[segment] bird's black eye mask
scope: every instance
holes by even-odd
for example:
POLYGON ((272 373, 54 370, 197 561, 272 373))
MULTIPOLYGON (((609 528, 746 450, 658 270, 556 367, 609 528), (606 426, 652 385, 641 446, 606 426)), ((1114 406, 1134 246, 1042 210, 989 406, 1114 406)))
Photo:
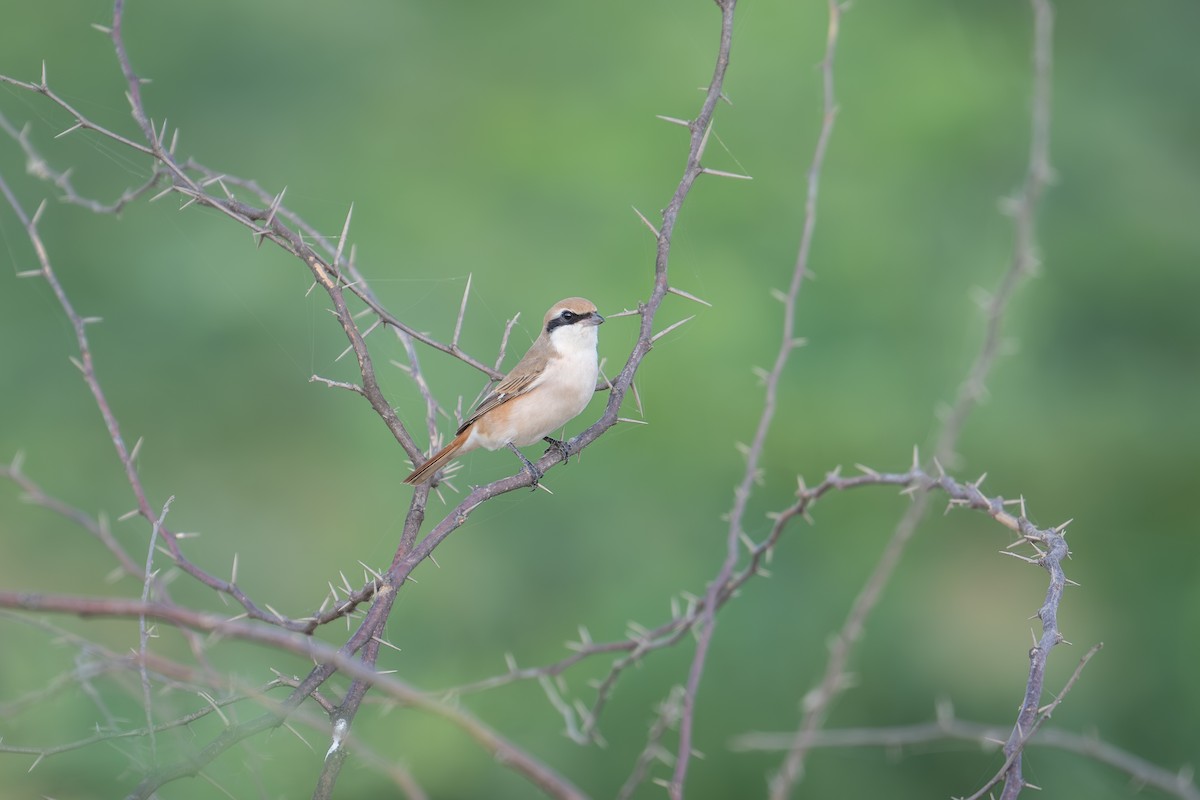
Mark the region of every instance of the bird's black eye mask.
POLYGON ((547 323, 546 330, 548 334, 552 332, 557 328, 569 325, 577 324, 593 316, 593 312, 577 313, 568 309, 566 309, 554 317, 547 323))

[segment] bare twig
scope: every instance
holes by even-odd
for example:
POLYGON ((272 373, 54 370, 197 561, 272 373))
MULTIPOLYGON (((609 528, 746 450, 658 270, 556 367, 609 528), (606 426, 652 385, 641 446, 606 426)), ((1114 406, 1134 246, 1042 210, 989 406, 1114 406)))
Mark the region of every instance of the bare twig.
MULTIPOLYGON (((843 492, 870 486, 892 486, 919 497, 937 491, 950 498, 950 507, 980 511, 1017 536, 1017 543, 1035 544, 1048 550, 1055 538, 1061 536, 1060 528, 1039 529, 1024 515, 1024 503, 998 496, 988 497, 981 491, 979 482, 960 482, 943 472, 933 475, 923 470, 914 451, 913 465, 905 472, 884 472, 864 467, 861 474, 843 476, 839 468, 829 472, 820 483, 810 487, 800 482, 796 503, 773 515, 772 529, 761 541, 753 542, 746 537, 738 542, 748 547, 748 559, 722 586, 716 598, 716 609, 720 609, 751 579, 760 574, 765 560, 793 520, 805 517, 816 502, 830 492, 843 492), (1022 508, 1018 515, 1009 510, 1017 504, 1022 508)), ((572 654, 556 662, 538 667, 517 668, 512 664, 507 673, 470 684, 441 690, 451 696, 486 690, 515 682, 560 675, 584 660, 607 656, 619 656, 612 664, 608 673, 596 686, 596 699, 587 717, 588 724, 596 725, 621 672, 648 655, 675 646, 705 621, 704 605, 693 597, 685 608, 677 609, 669 620, 651 629, 638 628, 625 639, 606 642, 594 642, 581 631, 580 640, 571 645, 572 654)))
POLYGON ((1001 350, 1003 325, 1008 307, 1016 291, 1039 267, 1039 258, 1036 237, 1036 219, 1042 195, 1053 178, 1049 152, 1049 133, 1052 105, 1051 82, 1053 10, 1049 0, 1030 0, 1033 11, 1032 88, 1029 155, 1023 184, 1017 196, 1004 202, 1003 210, 1014 218, 1014 245, 1010 263, 1001 280, 999 287, 986 303, 984 311, 986 323, 983 343, 960 388, 956 401, 944 419, 934 453, 939 463, 952 468, 957 462, 957 443, 968 416, 986 395, 986 380, 1001 350))
MULTIPOLYGON (((993 303, 987 343, 980 357, 981 362, 998 333, 993 331, 998 325, 1014 286, 1036 266, 1036 211, 1041 194, 1051 178, 1049 162, 1049 126, 1050 122, 1053 13, 1049 0, 1030 0, 1034 18, 1033 73, 1034 85, 1032 104, 1029 161, 1024 185, 1014 209, 1016 236, 1013 262, 1005 282, 993 303)), ((1056 529, 1056 536, 1046 542, 1049 552, 1040 559, 1052 577, 1044 604, 1038 613, 1043 630, 1039 643, 1030 653, 1030 669, 1023 703, 1016 723, 1005 747, 1007 759, 1001 800, 1014 800, 1024 787, 1021 753, 1028 738, 1040 723, 1038 713, 1045 677, 1045 667, 1051 649, 1064 639, 1057 626, 1057 610, 1065 584, 1060 562, 1067 553, 1067 546, 1061 530, 1056 529)), ((947 425, 948 431, 957 418, 953 416, 947 425)), ((964 397, 973 397, 972 390, 966 389, 964 397)), ((973 368, 969 386, 977 372, 973 368)), ((977 371, 986 375, 986 366, 977 371)))
MULTIPOLYGON (((962 720, 940 710, 933 722, 889 727, 845 729, 825 729, 816 733, 811 743, 813 749, 836 749, 878 747, 893 751, 946 741, 959 741, 975 743, 990 751, 998 750, 1009 732, 1006 727, 962 720)), ((1093 736, 1042 726, 1028 742, 1026 746, 1053 748, 1080 755, 1125 773, 1135 785, 1149 787, 1182 800, 1200 800, 1200 793, 1190 769, 1170 771, 1093 736)), ((748 733, 735 737, 731 743, 732 750, 776 752, 789 750, 794 739, 794 732, 778 733, 748 733)))
MULTIPOLYGON (((29 215, 0 174, 0 190, 23 226, 38 259, 39 267, 36 273, 48 283, 74 332, 80 357, 71 359, 81 373, 99 411, 135 500, 138 515, 159 531, 159 536, 175 564, 204 585, 234 598, 250 616, 298 630, 304 628, 307 623, 283 620, 256 605, 240 588, 206 572, 187 558, 179 545, 179 536, 162 525, 161 515, 151 504, 136 466, 136 449, 128 446, 115 413, 99 380, 86 329, 89 321, 76 311, 55 271, 37 226, 38 214, 29 215)), ((111 537, 102 536, 111 550, 117 546, 111 537)), ((122 567, 127 569, 132 560, 127 555, 122 559, 122 567)), ((135 566, 132 572, 140 578, 143 572, 135 566)), ((20 472, 9 469, 10 476, 17 476, 20 472)), ((66 510, 65 504, 58 504, 58 511, 66 510)), ((200 648, 193 642, 197 654, 200 648)))
POLYGON ((772 370, 766 375, 764 404, 752 442, 746 454, 746 465, 741 481, 735 490, 726 539, 726 554, 718 574, 708 586, 700 612, 695 651, 689 671, 682 707, 679 754, 669 790, 673 800, 683 797, 683 783, 689 764, 695 702, 716 623, 716 614, 741 555, 741 544, 745 536, 743 521, 748 501, 759 475, 759 465, 775 410, 779 380, 798 341, 795 335, 796 306, 802 284, 809 271, 809 257, 815 227, 820 177, 837 112, 833 83, 833 69, 841 10, 836 0, 830 0, 825 56, 822 63, 824 110, 821 127, 808 172, 806 201, 801 240, 785 299, 781 341, 772 370))
POLYGON ((680 706, 683 694, 683 687, 674 686, 665 700, 660 704, 657 717, 650 729, 645 747, 636 762, 633 770, 617 795, 617 800, 629 800, 645 780, 653 763, 657 761, 670 761, 670 752, 662 745, 662 740, 667 731, 677 727, 681 713, 680 706))
MULTIPOLYGON (((77 191, 71 179, 71 170, 56 171, 40 154, 30 141, 28 125, 19 130, 0 112, 0 129, 16 141, 25 153, 27 172, 41 179, 52 182, 62 192, 61 200, 87 209, 97 214, 118 214, 130 203, 141 198, 159 186, 165 174, 162 170, 155 168, 148 179, 140 185, 125 189, 116 200, 106 203, 84 196, 77 191)), ((31 88, 29 84, 22 88, 31 88)), ((5 80, 1 75, 0 80, 5 80)))
MULTIPOLYGON (((1049 179, 1048 130, 1050 115, 1049 77, 1050 47, 1050 18, 1048 0, 1034 0, 1035 34, 1031 147, 1025 185, 1015 205, 1016 238, 1012 260, 987 310, 987 328, 984 341, 963 385, 956 402, 942 424, 937 443, 935 463, 947 463, 952 459, 963 424, 984 393, 984 383, 994 364, 999 351, 1001 327, 1009 302, 1036 262, 1035 218, 1040 197, 1049 179)), ((853 605, 842 628, 834 638, 822 679, 807 696, 803 716, 792 748, 771 783, 771 800, 787 798, 801 773, 811 738, 824 722, 834 699, 845 688, 844 672, 851 653, 863 633, 867 621, 927 509, 926 495, 919 496, 898 524, 880 558, 853 605)), ((1030 690, 1036 682, 1039 694, 1046 647, 1041 659, 1033 663, 1030 676, 1030 690)), ((1019 758, 1013 766, 1019 778, 1019 758)))
MULTIPOLYGON (((991 789, 1002 781, 1006 782, 1003 797, 1008 795, 1014 765, 1021 757, 1025 747, 1034 736, 1042 724, 1051 717, 1053 712, 1066 696, 1077 681, 1084 667, 1103 645, 1097 643, 1080 660, 1076 668, 1062 689, 1052 702, 1043 708, 1034 707, 1028 717, 1028 725, 1023 728, 1020 721, 1004 748, 1006 759, 999 771, 975 793, 965 800, 981 800, 991 789)), ((1035 647, 1030 653, 1031 662, 1038 660, 1040 647, 1035 647)), ((1022 783, 1015 787, 1015 793, 1019 794, 1026 784, 1022 783)), ((1023 706, 1020 720, 1026 720, 1026 710, 1023 706)), ((1044 665, 1045 655, 1039 654, 1044 665)), ((1060 635, 1054 645, 1061 641, 1060 635)))
POLYGON ((50 495, 37 483, 23 473, 23 456, 19 453, 9 464, 0 466, 0 477, 11 481, 21 489, 25 498, 28 502, 57 514, 81 527, 101 542, 118 562, 121 572, 142 581, 143 571, 114 537, 106 519, 102 517, 94 517, 50 495))
MULTIPOLYGON (((157 759, 157 741, 155 736, 151 694, 151 683, 146 664, 151 631, 146 622, 146 618, 142 615, 139 619, 139 667, 143 696, 143 708, 146 716, 147 728, 152 756, 157 759)), ((154 581, 153 559, 161 529, 174 499, 173 495, 164 504, 153 525, 147 550, 141 601, 148 604, 151 598, 151 592, 154 581)))
MULTIPOLYGON (((298 655, 342 673, 354 680, 369 682, 389 697, 447 720, 472 738, 499 761, 524 776, 553 798, 584 798, 583 793, 555 772, 463 710, 446 705, 392 676, 378 673, 350 653, 346 647, 335 648, 312 637, 251 621, 229 620, 215 614, 200 612, 180 606, 121 599, 9 592, 0 592, 0 607, 29 612, 69 614, 85 618, 114 617, 135 620, 142 616, 181 628, 215 634, 223 638, 244 640, 298 655)), ((143 799, 170 779, 190 775, 230 746, 228 739, 239 741, 252 734, 280 724, 293 701, 290 697, 279 710, 228 730, 192 758, 166 768, 145 780, 131 796, 143 799)), ((307 697, 311 689, 302 681, 293 692, 293 696, 307 697)))

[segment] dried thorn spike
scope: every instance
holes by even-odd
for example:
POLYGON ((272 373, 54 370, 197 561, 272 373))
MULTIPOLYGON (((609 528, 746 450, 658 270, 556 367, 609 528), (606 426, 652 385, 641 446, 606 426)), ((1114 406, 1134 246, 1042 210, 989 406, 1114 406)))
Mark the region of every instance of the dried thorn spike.
MULTIPOLYGON (((708 141, 713 128, 713 121, 710 119, 701 139, 699 146, 696 153, 696 159, 698 160, 702 159, 707 147, 708 141)), ((702 173, 704 171, 702 167, 701 169, 702 173)))
POLYGON ((695 318, 695 315, 692 315, 676 322, 651 337, 651 343, 654 343, 667 334, 677 328, 695 318))
POLYGON ((151 197, 149 202, 154 202, 169 194, 173 191, 175 191, 175 185, 168 185, 165 189, 151 197))
POLYGON ((704 167, 699 171, 703 174, 707 174, 715 176, 748 181, 753 180, 753 176, 704 167))
POLYGON ((269 206, 268 213, 263 223, 263 228, 270 228, 280 207, 287 190, 286 185, 273 199, 271 205, 269 206))
POLYGON ((668 292, 711 308, 713 304, 692 294, 670 285, 667 289, 668 292))
POLYGON ((340 269, 342 256, 350 225, 355 204, 351 203, 348 210, 339 238, 337 247, 335 251, 333 265, 335 269, 340 269))
POLYGON ((57 139, 61 138, 79 129, 84 127, 83 122, 78 122, 65 130, 54 136, 54 138, 57 139))
POLYGON ((630 206, 639 218, 650 230, 654 235, 657 240, 660 236, 660 232, 657 227, 653 225, 645 215, 635 206, 630 206))
POLYGON ((470 291, 473 277, 473 273, 469 273, 466 282, 451 342, 451 349, 456 351, 458 348, 458 344, 465 315, 470 291))
POLYGON ((664 115, 654 115, 659 119, 669 123, 681 126, 686 128, 690 128, 691 124, 690 122, 677 118, 664 115))

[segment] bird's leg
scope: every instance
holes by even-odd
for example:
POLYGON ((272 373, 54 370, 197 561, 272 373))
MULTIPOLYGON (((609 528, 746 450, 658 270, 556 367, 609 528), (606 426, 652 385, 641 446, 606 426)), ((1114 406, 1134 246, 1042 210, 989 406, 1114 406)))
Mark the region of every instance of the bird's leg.
POLYGON ((524 467, 528 472, 532 479, 532 486, 535 491, 543 474, 521 451, 514 443, 508 441, 507 445, 517 456, 521 461, 524 467))
POLYGON ((542 437, 550 446, 545 453, 549 453, 552 450, 558 453, 562 456, 564 464, 568 463, 570 451, 568 443, 549 436, 542 437))

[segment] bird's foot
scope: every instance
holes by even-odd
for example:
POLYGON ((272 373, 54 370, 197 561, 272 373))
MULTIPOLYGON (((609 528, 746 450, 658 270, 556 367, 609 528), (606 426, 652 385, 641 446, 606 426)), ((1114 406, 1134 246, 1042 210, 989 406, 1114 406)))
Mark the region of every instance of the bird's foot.
POLYGON ((536 491, 543 474, 513 443, 509 442, 508 447, 515 453, 522 463, 524 468, 529 474, 532 480, 532 489, 536 491))
POLYGON ((545 452, 547 453, 554 451, 561 455, 565 465, 569 460, 570 450, 569 443, 549 436, 542 438, 550 445, 545 452))

